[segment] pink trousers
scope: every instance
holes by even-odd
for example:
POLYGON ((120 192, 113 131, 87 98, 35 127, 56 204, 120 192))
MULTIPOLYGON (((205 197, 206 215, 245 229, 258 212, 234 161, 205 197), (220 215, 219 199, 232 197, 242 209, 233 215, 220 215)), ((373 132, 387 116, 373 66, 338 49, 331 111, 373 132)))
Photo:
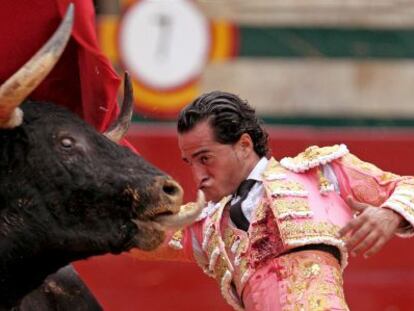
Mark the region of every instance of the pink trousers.
POLYGON ((271 260, 264 266, 257 270, 247 283, 243 291, 243 300, 246 311, 304 311, 349 310, 344 297, 342 275, 340 267, 336 259, 329 254, 321 251, 313 250, 307 250, 288 254, 271 260))

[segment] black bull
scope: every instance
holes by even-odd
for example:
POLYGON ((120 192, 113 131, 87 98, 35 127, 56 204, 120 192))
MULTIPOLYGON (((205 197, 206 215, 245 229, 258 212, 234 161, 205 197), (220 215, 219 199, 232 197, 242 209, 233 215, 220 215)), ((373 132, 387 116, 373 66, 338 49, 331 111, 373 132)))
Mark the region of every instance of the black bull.
POLYGON ((50 103, 23 103, 24 123, 15 129, 0 131, 0 186, 0 246, 1 261, 0 272, 0 297, 11 297, 10 291, 23 290, 24 286, 32 286, 30 278, 37 274, 42 278, 71 261, 108 252, 118 253, 136 246, 142 249, 152 249, 160 244, 163 239, 162 232, 147 226, 138 226, 135 220, 153 220, 159 214, 177 213, 183 192, 173 181, 127 148, 119 146, 102 135, 66 110, 50 103))
MULTIPOLYGON (((34 71, 46 76, 45 66, 53 67, 53 63, 47 63, 50 59, 50 52, 45 65, 23 70, 0 87, 0 309, 6 309, 18 305, 24 295, 40 285, 47 276, 72 261, 106 253, 119 253, 135 247, 145 250, 152 250, 163 242, 165 227, 180 225, 193 220, 196 214, 181 216, 182 189, 177 183, 127 148, 120 146, 107 137, 119 136, 118 126, 113 127, 107 136, 97 133, 93 128, 65 109, 50 103, 25 101, 21 106, 21 99, 30 94, 29 84, 31 89, 40 83, 41 77, 34 80, 28 72, 34 71)), ((127 84, 124 105, 130 107, 132 96, 127 84)), ((66 16, 65 23, 70 32, 70 17, 66 16)), ((59 37, 58 44, 68 40, 59 37)), ((51 42, 50 46, 55 49, 56 43, 51 42)), ((124 110, 127 115, 130 108, 124 110)))

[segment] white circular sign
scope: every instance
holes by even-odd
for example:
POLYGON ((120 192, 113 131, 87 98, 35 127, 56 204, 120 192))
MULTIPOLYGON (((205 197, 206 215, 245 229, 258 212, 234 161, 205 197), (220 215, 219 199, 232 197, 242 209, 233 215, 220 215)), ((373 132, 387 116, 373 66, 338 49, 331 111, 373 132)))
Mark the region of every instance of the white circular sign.
POLYGON ((124 16, 120 28, 120 52, 122 61, 126 68, 140 81, 156 89, 170 89, 183 85, 201 73, 207 61, 209 52, 209 24, 206 18, 190 0, 143 0, 130 7, 124 16))

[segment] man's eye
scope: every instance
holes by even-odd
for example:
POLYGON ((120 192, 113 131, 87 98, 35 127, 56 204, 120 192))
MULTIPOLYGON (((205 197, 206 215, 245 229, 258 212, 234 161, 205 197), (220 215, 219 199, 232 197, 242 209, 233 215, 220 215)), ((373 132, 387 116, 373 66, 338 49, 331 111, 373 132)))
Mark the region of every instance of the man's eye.
POLYGON ((200 158, 201 163, 205 165, 210 163, 211 159, 211 157, 205 156, 204 156, 200 158))

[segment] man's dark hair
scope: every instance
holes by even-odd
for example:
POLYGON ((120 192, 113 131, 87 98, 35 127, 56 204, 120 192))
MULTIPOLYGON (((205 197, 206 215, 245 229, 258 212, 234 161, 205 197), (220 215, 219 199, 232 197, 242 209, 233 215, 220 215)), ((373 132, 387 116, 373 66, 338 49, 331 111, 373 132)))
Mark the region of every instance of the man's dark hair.
POLYGON ((259 157, 267 156, 268 152, 268 133, 263 129, 262 124, 255 115, 255 110, 248 105, 247 101, 244 101, 234 94, 220 91, 214 91, 202 95, 196 99, 190 104, 182 109, 179 115, 177 125, 178 133, 184 133, 189 131, 195 127, 200 122, 207 120, 212 128, 217 142, 224 144, 233 144, 237 142, 243 133, 249 134, 254 144, 254 150, 259 157))

